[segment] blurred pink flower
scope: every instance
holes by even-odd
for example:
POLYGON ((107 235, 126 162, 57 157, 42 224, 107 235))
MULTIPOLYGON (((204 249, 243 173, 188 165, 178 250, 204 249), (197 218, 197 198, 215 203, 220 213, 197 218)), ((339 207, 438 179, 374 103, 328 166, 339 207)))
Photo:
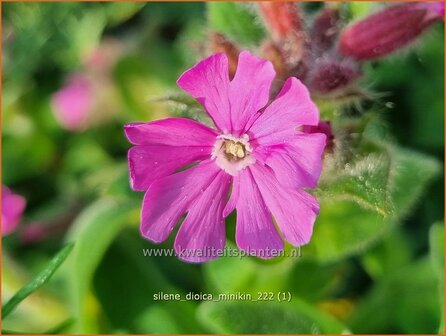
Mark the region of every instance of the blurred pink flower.
POLYGON ((53 95, 52 100, 53 111, 56 118, 60 125, 64 128, 71 131, 80 131, 86 128, 89 115, 93 106, 93 97, 91 91, 91 85, 87 77, 81 73, 78 73, 71 76, 68 81, 67 84, 53 95))
POLYGON ((284 247, 283 238, 295 246, 308 243, 311 237, 314 222, 319 211, 318 201, 302 189, 315 187, 320 176, 326 136, 319 133, 309 134, 296 130, 302 125, 319 125, 319 113, 305 86, 296 78, 289 78, 274 101, 268 105, 270 89, 275 73, 271 62, 262 60, 243 50, 239 56, 237 69, 233 80, 229 79, 228 58, 222 53, 213 55, 203 60, 181 75, 177 84, 201 103, 215 124, 216 130, 192 120, 183 118, 171 118, 145 123, 132 123, 125 126, 126 136, 133 145, 128 154, 131 187, 135 190, 145 191, 141 219, 141 235, 157 244, 166 240, 183 214, 187 214, 177 234, 174 246, 179 258, 191 262, 201 262, 216 258, 225 245, 226 238, 224 218, 237 209, 236 242, 240 249, 262 258, 270 258, 284 247), (232 191, 229 201, 225 201, 232 182, 232 191), (273 215, 282 234, 274 227, 273 215), (185 167, 195 163, 192 168, 180 170, 185 167))
POLYGON ((6 186, 2 186, 2 235, 4 236, 9 234, 16 230, 17 226, 20 222, 26 205, 26 201, 24 197, 14 193, 8 188, 6 186))
POLYGON ((111 38, 106 38, 95 48, 91 51, 83 61, 85 68, 89 71, 97 73, 101 75, 110 75, 115 65, 119 59, 122 55, 125 47, 121 41, 117 39, 111 38))
POLYGON ((42 241, 47 238, 50 234, 51 233, 48 226, 41 222, 33 222, 26 225, 27 226, 22 226, 20 233, 20 239, 23 243, 28 244, 33 244, 38 243, 42 241))
POLYGON ((422 33, 435 22, 444 19, 444 2, 410 2, 387 7, 380 11, 352 25, 343 31, 340 37, 340 51, 345 55, 350 56, 357 60, 370 60, 384 56, 398 50, 412 42, 422 33))

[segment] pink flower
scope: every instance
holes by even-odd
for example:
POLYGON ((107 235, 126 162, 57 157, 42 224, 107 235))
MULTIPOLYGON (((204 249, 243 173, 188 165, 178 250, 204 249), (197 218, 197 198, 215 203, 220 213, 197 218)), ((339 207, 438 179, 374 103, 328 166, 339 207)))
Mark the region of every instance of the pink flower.
POLYGON ((26 203, 25 198, 17 194, 14 194, 10 189, 3 185, 2 190, 2 235, 4 236, 9 234, 13 232, 16 228, 20 221, 25 208, 26 203))
POLYGON ((91 91, 91 86, 88 79, 85 75, 79 73, 71 76, 65 86, 53 95, 52 100, 52 104, 55 117, 61 126, 66 129, 72 131, 80 131, 85 129, 88 117, 89 117, 93 104, 93 99, 91 91))
POLYGON ((352 25, 342 32, 339 45, 341 53, 357 60, 370 60, 384 56, 398 50, 412 42, 422 33, 435 22, 444 18, 444 2, 411 2, 390 6, 352 25))
POLYGON ((272 64, 243 51, 239 56, 237 70, 232 82, 229 78, 227 57, 222 53, 208 57, 181 75, 177 82, 179 86, 200 102, 214 122, 216 129, 210 128, 193 120, 181 118, 171 118, 145 123, 133 123, 125 126, 125 134, 133 145, 128 154, 131 186, 134 190, 145 191, 141 217, 141 235, 157 244, 166 240, 183 214, 187 214, 177 234, 174 245, 178 258, 191 262, 201 262, 216 258, 225 246, 225 217, 237 209, 236 240, 238 247, 250 254, 269 259, 284 247, 283 239, 296 246, 308 243, 311 237, 314 222, 319 211, 318 201, 302 189, 315 187, 321 172, 325 138, 324 134, 310 134, 297 130, 304 125, 318 125, 319 115, 317 107, 311 100, 307 89, 297 78, 289 78, 274 101, 268 105, 270 88, 275 75, 272 64), (274 227, 273 215, 282 234, 274 227), (232 183, 231 197, 226 200, 232 183))

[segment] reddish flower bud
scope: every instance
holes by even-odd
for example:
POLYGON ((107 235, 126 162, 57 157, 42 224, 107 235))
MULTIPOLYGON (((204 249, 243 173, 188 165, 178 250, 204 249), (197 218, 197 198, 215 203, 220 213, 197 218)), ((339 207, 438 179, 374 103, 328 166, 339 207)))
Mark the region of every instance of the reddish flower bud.
POLYGON ((356 65, 352 62, 341 62, 330 60, 323 60, 316 62, 310 74, 308 82, 311 91, 317 94, 329 95, 335 95, 347 88, 352 84, 353 84, 360 74, 356 65))
POLYGON ((260 2, 259 6, 265 22, 278 49, 285 64, 285 69, 287 73, 302 79, 306 71, 305 59, 308 46, 308 39, 305 32, 300 14, 299 8, 296 3, 290 2, 270 1, 272 2, 260 2))
POLYGON ((271 61, 275 69, 277 78, 280 79, 284 79, 287 75, 287 66, 285 62, 284 56, 281 50, 274 42, 270 41, 266 41, 261 47, 261 57, 271 61))
POLYGON ((286 38, 293 33, 300 32, 302 29, 302 23, 298 7, 292 2, 270 1, 272 2, 260 2, 259 4, 261 12, 264 18, 264 20, 274 39, 279 40, 286 38))
POLYGON ((212 53, 224 52, 228 58, 229 66, 229 73, 231 80, 234 76, 237 68, 239 51, 235 44, 226 38, 223 34, 217 33, 212 33, 210 37, 212 53))
POLYGON ((318 52, 325 51, 329 49, 333 46, 339 31, 338 32, 339 27, 340 19, 339 11, 335 8, 327 7, 317 16, 313 24, 311 35, 312 47, 318 52))
POLYGON ((340 52, 357 60, 369 60, 381 57, 389 54, 405 46, 417 38, 422 33, 433 23, 440 20, 444 17, 444 4, 439 2, 427 2, 423 3, 407 3, 391 6, 360 21, 347 28, 341 35, 340 40, 340 52))

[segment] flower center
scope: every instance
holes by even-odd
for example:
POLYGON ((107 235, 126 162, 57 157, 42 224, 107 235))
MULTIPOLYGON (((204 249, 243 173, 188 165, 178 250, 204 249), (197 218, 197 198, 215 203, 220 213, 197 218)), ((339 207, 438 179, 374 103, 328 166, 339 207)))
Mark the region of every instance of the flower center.
POLYGON ((238 172, 256 161, 252 153, 252 149, 249 143, 249 136, 246 134, 239 138, 233 136, 229 134, 224 134, 218 136, 214 145, 211 158, 215 160, 217 165, 226 172, 231 175, 234 176, 238 175, 238 172))
POLYGON ((246 149, 243 143, 234 141, 232 140, 226 140, 222 145, 225 154, 227 159, 232 161, 237 160, 243 159, 246 155, 246 149))

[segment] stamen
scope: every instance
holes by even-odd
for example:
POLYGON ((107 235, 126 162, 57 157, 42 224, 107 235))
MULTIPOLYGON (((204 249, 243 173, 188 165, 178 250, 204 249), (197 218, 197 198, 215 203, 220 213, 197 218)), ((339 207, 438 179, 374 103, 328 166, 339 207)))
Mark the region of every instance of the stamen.
POLYGON ((246 149, 244 145, 240 142, 238 142, 231 140, 226 140, 223 145, 224 145, 224 150, 226 157, 230 160, 236 160, 244 158, 246 155, 246 149))
POLYGON ((229 174, 235 176, 239 173, 238 172, 256 161, 252 154, 252 149, 249 143, 249 136, 245 134, 241 137, 235 137, 229 134, 218 135, 212 154, 212 159, 215 159, 218 166, 229 174))

